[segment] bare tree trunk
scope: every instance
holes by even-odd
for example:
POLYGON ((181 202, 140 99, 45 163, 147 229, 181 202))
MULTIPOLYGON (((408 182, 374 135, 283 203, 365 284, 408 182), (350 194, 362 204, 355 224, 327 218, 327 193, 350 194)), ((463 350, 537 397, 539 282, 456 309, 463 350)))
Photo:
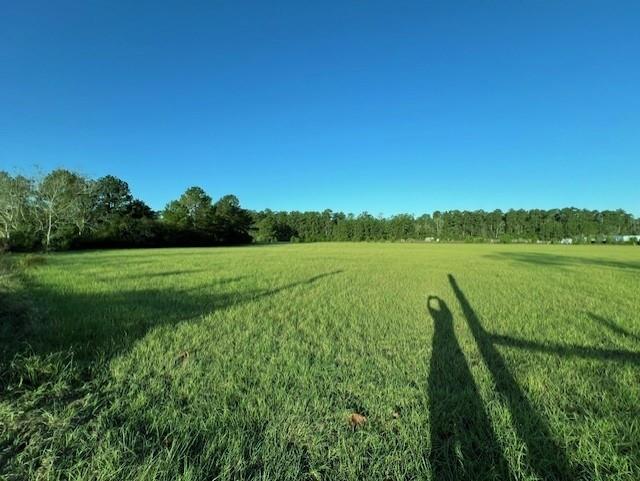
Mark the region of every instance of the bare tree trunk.
POLYGON ((45 251, 49 253, 50 240, 51 236, 52 224, 52 213, 51 209, 49 209, 48 216, 48 222, 46 238, 46 242, 45 251))

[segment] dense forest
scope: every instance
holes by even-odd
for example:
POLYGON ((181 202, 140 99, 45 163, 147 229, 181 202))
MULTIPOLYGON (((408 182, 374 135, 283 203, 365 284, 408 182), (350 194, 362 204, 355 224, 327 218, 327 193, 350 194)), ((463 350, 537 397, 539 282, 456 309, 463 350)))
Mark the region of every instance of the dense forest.
POLYGON ((595 211, 572 208, 546 210, 517 210, 485 212, 481 210, 471 211, 452 210, 417 216, 402 214, 386 218, 373 216, 365 212, 359 215, 336 213, 326 210, 322 212, 273 212, 269 210, 253 213, 255 219, 253 237, 260 242, 293 240, 306 242, 319 241, 426 241, 515 242, 558 241, 569 237, 575 242, 620 242, 619 236, 638 233, 640 229, 640 220, 622 210, 610 211, 595 211))
POLYGON ((37 178, 0 172, 0 250, 56 250, 87 248, 233 245, 253 242, 382 241, 553 242, 566 238, 579 242, 621 242, 620 235, 640 234, 640 220, 623 210, 599 211, 571 208, 544 210, 447 211, 415 216, 406 213, 389 217, 375 217, 365 212, 357 215, 327 210, 320 212, 275 212, 268 210, 255 212, 242 208, 235 195, 226 195, 215 201, 200 187, 190 187, 179 198, 168 203, 162 212, 154 212, 144 201, 134 198, 127 183, 111 174, 94 180, 62 168, 37 178))

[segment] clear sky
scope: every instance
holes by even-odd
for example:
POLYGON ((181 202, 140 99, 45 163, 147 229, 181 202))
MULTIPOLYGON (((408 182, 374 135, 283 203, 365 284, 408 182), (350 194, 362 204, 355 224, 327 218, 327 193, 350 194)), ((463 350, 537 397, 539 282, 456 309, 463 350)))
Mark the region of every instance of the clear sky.
POLYGON ((553 207, 622 208, 640 215, 640 1, 385 1, 195 1, 56 1, 3 1, 0 13, 0 168, 25 172, 62 166, 95 176, 111 173, 128 181, 134 193, 158 210, 191 185, 200 185, 215 198, 233 192, 245 207, 257 209, 368 211, 373 214, 420 213, 440 209, 549 208, 553 207))

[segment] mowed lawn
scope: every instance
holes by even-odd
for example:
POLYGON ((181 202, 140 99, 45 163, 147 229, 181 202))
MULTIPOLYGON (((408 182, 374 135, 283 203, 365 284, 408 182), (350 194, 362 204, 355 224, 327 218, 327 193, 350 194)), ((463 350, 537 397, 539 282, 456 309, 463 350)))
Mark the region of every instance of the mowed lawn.
POLYGON ((210 480, 215 479, 313 480, 472 479, 565 479, 640 480, 640 248, 629 246, 550 246, 327 243, 221 248, 109 251, 53 254, 45 264, 26 270, 26 289, 39 311, 23 326, 17 326, 15 340, 6 346, 0 406, 0 479, 210 480))

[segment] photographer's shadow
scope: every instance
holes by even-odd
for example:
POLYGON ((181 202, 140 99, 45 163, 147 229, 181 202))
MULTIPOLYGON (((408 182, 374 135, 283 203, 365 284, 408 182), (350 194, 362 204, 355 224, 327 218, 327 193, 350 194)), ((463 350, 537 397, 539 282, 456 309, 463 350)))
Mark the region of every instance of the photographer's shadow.
POLYGON ((454 331, 452 314, 445 302, 437 297, 429 296, 427 306, 434 323, 434 331, 428 388, 428 394, 430 410, 430 435, 431 443, 430 460, 433 478, 437 480, 481 479, 509 479, 508 466, 496 437, 481 397, 454 331))

